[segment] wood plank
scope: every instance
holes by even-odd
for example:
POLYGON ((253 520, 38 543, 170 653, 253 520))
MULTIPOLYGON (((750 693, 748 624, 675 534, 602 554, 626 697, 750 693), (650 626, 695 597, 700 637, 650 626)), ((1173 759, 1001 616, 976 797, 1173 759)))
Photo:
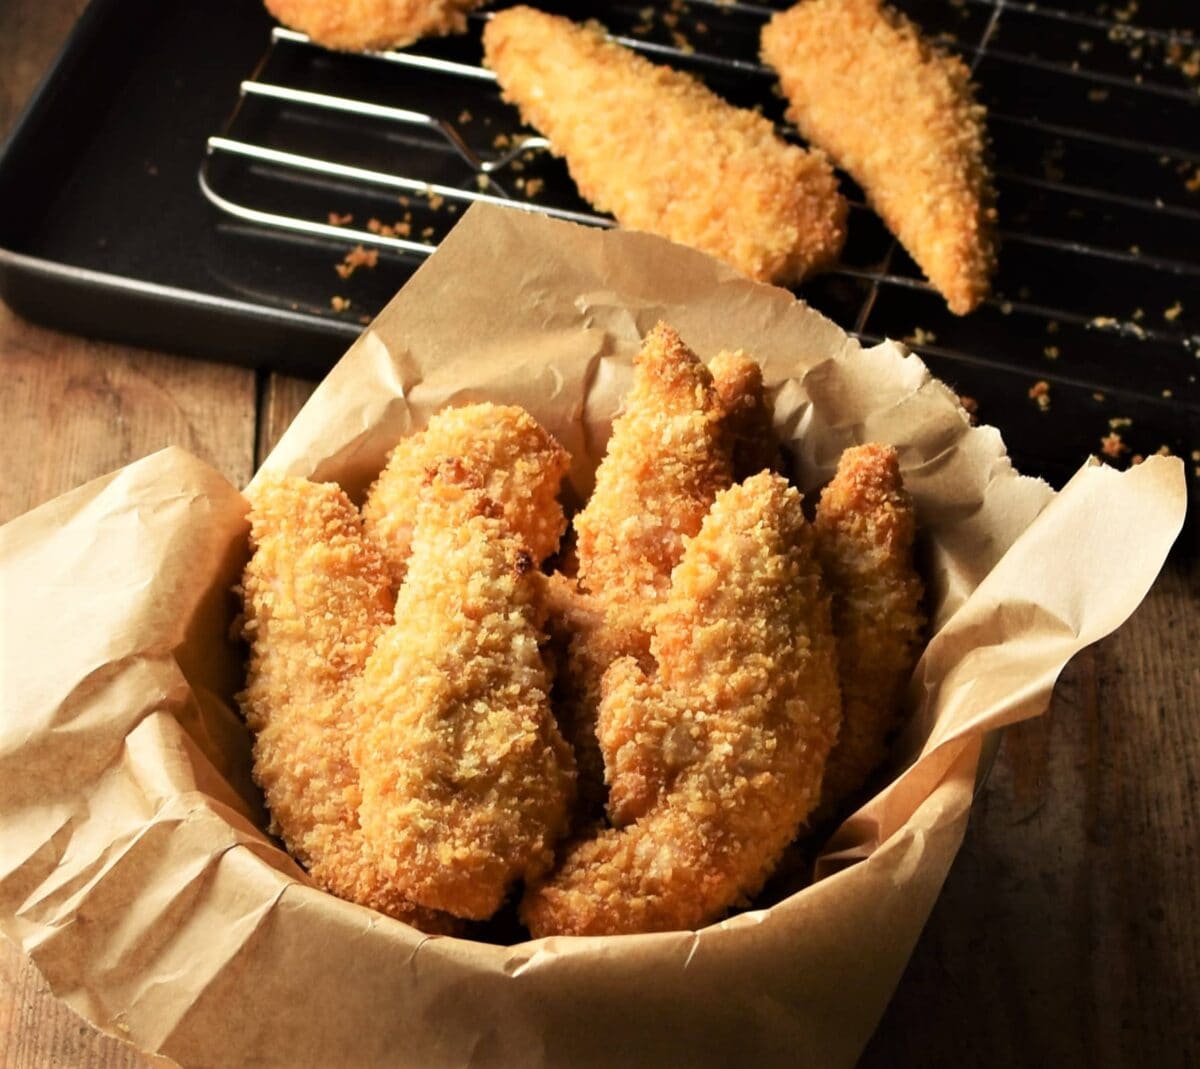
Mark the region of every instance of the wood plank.
POLYGON ((315 381, 271 373, 267 379, 259 409, 258 431, 255 455, 255 469, 259 466, 270 452, 317 386, 315 381))
POLYGON ((30 324, 0 305, 0 352, 6 382, 0 403, 0 455, 14 459, 0 484, 0 521, 6 520, 72 487, 168 445, 180 445, 214 466, 238 486, 244 485, 252 470, 255 417, 255 379, 252 371, 73 338, 30 324))
POLYGON ((1194 1013, 1200 993, 1200 873, 1195 861, 1200 731, 1200 564, 1178 551, 1137 613, 1117 634, 1084 651, 1064 672, 1047 716, 1007 731, 996 767, 973 813, 966 840, 901 984, 863 1060, 863 1067, 956 1064, 997 1067, 1014 1065, 1185 1066, 1200 1064, 1200 1033, 1194 1013))

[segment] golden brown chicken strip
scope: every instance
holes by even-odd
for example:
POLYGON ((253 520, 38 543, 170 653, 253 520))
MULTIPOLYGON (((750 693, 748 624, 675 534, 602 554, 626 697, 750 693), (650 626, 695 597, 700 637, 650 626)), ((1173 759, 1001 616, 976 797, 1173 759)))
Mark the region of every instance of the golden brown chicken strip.
POLYGON ((710 373, 672 328, 660 322, 646 337, 634 365, 634 380, 622 413, 614 422, 605 457, 597 470, 593 495, 574 521, 579 584, 606 606, 631 617, 635 626, 643 626, 650 609, 661 601, 669 589, 671 571, 681 558, 685 540, 696 534, 718 491, 730 485, 732 477, 730 447, 723 424, 724 413, 710 373))
POLYGON ((603 817, 606 799, 604 760, 596 736, 596 717, 600 702, 602 679, 607 668, 616 660, 626 656, 649 657, 649 637, 638 627, 621 627, 615 616, 610 624, 601 601, 579 589, 574 579, 555 572, 547 582, 549 615, 547 623, 557 654, 557 667, 552 697, 560 729, 574 752, 577 771, 576 827, 585 828, 603 817))
POLYGON ((629 228, 648 231, 708 252, 758 280, 792 284, 835 261, 844 243, 846 206, 825 156, 786 144, 763 116, 729 105, 689 75, 656 65, 606 38, 600 26, 584 26, 524 6, 498 11, 484 29, 485 63, 496 73, 504 98, 518 107, 524 120, 548 137, 553 152, 563 158, 582 196, 629 228))
POLYGON ((397 586, 404 577, 417 507, 427 473, 447 459, 460 459, 483 477, 483 492, 500 506, 511 527, 539 563, 557 550, 566 522, 556 495, 571 460, 565 449, 523 408, 482 403, 444 410, 433 416, 424 430, 402 440, 391 453, 383 471, 369 491, 363 509, 367 533, 383 550, 397 586))
POLYGON ((821 808, 823 816, 859 788, 884 759, 886 741, 899 723, 903 693, 921 650, 924 619, 920 606, 924 587, 912 561, 916 524, 912 500, 903 488, 896 452, 891 446, 868 444, 845 450, 834 478, 822 493, 815 521, 818 551, 832 602, 844 712, 841 732, 826 769, 821 808))
POLYGON ((315 42, 331 49, 347 51, 366 51, 402 47, 424 37, 460 33, 466 29, 466 14, 481 5, 484 0, 264 0, 267 11, 282 23, 306 34, 315 42))
POLYGON ((761 366, 741 350, 731 352, 722 350, 709 366, 724 415, 724 423, 731 446, 734 477, 740 481, 763 470, 777 470, 779 463, 779 446, 773 430, 772 414, 766 400, 761 366))
POLYGON ((798 493, 779 476, 763 473, 722 493, 675 573, 668 602, 659 615, 653 646, 659 672, 650 677, 633 661, 619 661, 606 676, 602 721, 617 756, 616 782, 630 781, 642 802, 640 819, 624 828, 607 830, 568 849, 559 870, 527 891, 520 912, 533 935, 626 933, 697 927, 717 919, 730 906, 756 892, 818 798, 824 762, 837 732, 840 710, 830 612, 798 493))
POLYGON ((671 571, 682 557, 685 540, 697 532, 717 492, 731 483, 731 452, 723 408, 709 372, 673 329, 661 323, 648 334, 635 361, 633 384, 614 425, 589 503, 574 521, 578 590, 572 593, 569 581, 556 580, 561 613, 556 614, 571 634, 558 685, 560 716, 579 758, 585 815, 592 816, 604 792, 594 773, 602 766, 595 738, 595 721, 603 673, 620 656, 648 656, 651 612, 667 596, 671 571))
POLYGON ((777 71, 789 105, 788 115, 807 139, 828 152, 862 187, 875 210, 958 315, 971 311, 987 294, 994 265, 994 194, 985 161, 985 109, 975 101, 968 68, 958 59, 941 53, 923 40, 912 22, 877 0, 805 0, 773 17, 762 31, 762 59, 777 71))
POLYGON ((397 598, 394 626, 382 637, 368 661, 354 703, 366 728, 355 750, 362 786, 361 822, 371 853, 381 868, 413 901, 466 918, 484 919, 496 912, 514 881, 535 876, 551 864, 555 842, 567 831, 574 776, 570 751, 558 732, 549 703, 550 678, 539 647, 544 638, 544 581, 531 554, 512 531, 501 509, 478 489, 487 473, 475 478, 464 464, 452 461, 442 465, 424 489, 418 507, 407 576, 397 598))
POLYGON ((350 693, 375 643, 390 625, 392 604, 384 564, 377 550, 364 538, 358 512, 338 486, 293 478, 266 480, 254 490, 250 512, 252 555, 244 574, 244 636, 250 645, 247 687, 238 697, 253 736, 254 777, 263 789, 272 820, 271 828, 324 889, 429 931, 450 931, 456 926, 451 919, 414 906, 394 883, 369 862, 358 820, 358 779, 348 752, 357 727, 351 712, 350 693))

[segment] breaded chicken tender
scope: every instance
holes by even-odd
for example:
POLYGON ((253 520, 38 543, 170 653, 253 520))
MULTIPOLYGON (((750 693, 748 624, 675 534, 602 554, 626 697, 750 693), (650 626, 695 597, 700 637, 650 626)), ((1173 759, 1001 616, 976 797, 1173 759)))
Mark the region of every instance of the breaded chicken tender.
POLYGON ((732 480, 730 445, 723 425, 724 413, 710 373, 672 328, 661 322, 647 335, 635 360, 633 385, 624 402, 624 410, 614 422, 605 457, 597 469, 593 494, 574 522, 579 584, 607 607, 632 617, 632 623, 644 630, 647 614, 669 591, 671 570, 681 560, 685 539, 696 534, 718 491, 729 486, 732 480))
POLYGON ((822 792, 822 816, 858 789, 883 760, 889 735, 898 727, 904 691, 922 648, 925 621, 921 608, 924 587, 914 565, 913 552, 916 524, 913 504, 903 485, 895 449, 887 445, 867 444, 844 450, 834 478, 821 493, 815 522, 818 552, 832 601, 843 703, 843 721, 839 738, 827 765, 822 792))
POLYGON ((365 51, 395 48, 410 44, 423 37, 460 33, 466 29, 466 14, 481 5, 484 0, 264 0, 270 14, 284 24, 308 35, 314 42, 331 49, 346 51, 365 51))
POLYGON ((612 787, 636 803, 638 819, 627 827, 606 830, 569 848, 558 871, 526 892, 520 914, 533 935, 628 933, 698 927, 719 918, 725 910, 756 891, 817 800, 824 762, 837 734, 840 710, 830 611, 798 493, 780 476, 764 473, 721 493, 674 574, 669 599, 659 615, 652 645, 659 670, 650 676, 633 661, 619 661, 606 675, 601 716, 603 734, 616 757, 612 787))
POLYGON ((382 871, 417 903, 469 919, 486 919, 498 909, 514 881, 535 877, 552 863, 554 844, 568 829, 574 775, 571 755, 556 726, 548 698, 550 678, 539 647, 544 638, 544 580, 531 553, 514 534, 502 509, 480 490, 487 473, 473 475, 465 462, 444 463, 424 488, 418 504, 408 572, 397 599, 394 622, 368 659, 354 703, 365 729, 354 751, 362 784, 361 823, 371 854, 382 871))
POLYGON ((696 534, 717 493, 732 482, 730 442, 712 376, 671 327, 660 323, 647 335, 635 363, 633 384, 614 426, 587 506, 574 519, 578 590, 560 578, 556 602, 566 610, 555 615, 571 634, 558 685, 560 718, 578 756, 585 815, 593 815, 605 791, 596 774, 602 766, 595 739, 595 721, 604 671, 620 656, 648 657, 651 613, 668 593, 671 571, 682 557, 685 540, 696 534))
POLYGON ((653 64, 618 44, 607 41, 599 25, 582 25, 523 6, 498 11, 484 29, 485 63, 496 73, 504 99, 518 106, 524 121, 541 131, 565 162, 583 198, 627 227, 651 232, 711 253, 757 280, 792 284, 835 261, 845 240, 846 206, 829 163, 821 153, 805 151, 780 139, 768 119, 726 103, 689 75, 653 64))
POLYGON ((773 430, 772 415, 765 398, 762 368, 741 349, 733 352, 723 351, 714 358, 709 367, 724 415, 723 420, 731 446, 734 479, 741 480, 764 470, 776 470, 779 464, 779 446, 773 430))
POLYGON ((390 624, 392 605, 384 564, 376 548, 365 539, 357 511, 339 487, 292 477, 264 481, 254 492, 250 512, 252 555, 244 574, 244 636, 250 645, 247 686, 238 698, 253 736, 254 777, 264 792, 271 816, 271 827, 321 887, 341 897, 368 906, 427 931, 452 931, 452 919, 416 907, 368 859, 358 820, 358 779, 348 751, 357 728, 350 705, 351 690, 373 647, 390 624))
POLYGON ((596 718, 604 673, 613 662, 625 656, 649 658, 649 637, 640 626, 621 626, 619 612, 606 613, 601 600, 580 590, 574 579, 555 572, 548 578, 548 626, 560 655, 552 694, 561 732, 574 751, 577 770, 577 827, 586 827, 603 816, 606 800, 604 760, 596 737, 596 718))
POLYGON ((778 73, 789 106, 788 113, 806 139, 828 152, 862 187, 871 204, 957 314, 970 313, 987 294, 994 265, 994 193, 985 161, 985 109, 975 101, 968 68, 957 58, 943 54, 926 42, 909 20, 877 0, 805 0, 772 18, 761 33, 762 59, 778 73))
POLYGON ((398 442, 362 507, 368 535, 382 548, 396 586, 403 580, 411 543, 414 519, 427 472, 447 459, 460 459, 483 477, 483 492, 500 506, 508 523, 539 563, 557 550, 566 522, 556 495, 571 460, 565 449, 523 408, 482 403, 444 410, 433 416, 424 430, 398 442))

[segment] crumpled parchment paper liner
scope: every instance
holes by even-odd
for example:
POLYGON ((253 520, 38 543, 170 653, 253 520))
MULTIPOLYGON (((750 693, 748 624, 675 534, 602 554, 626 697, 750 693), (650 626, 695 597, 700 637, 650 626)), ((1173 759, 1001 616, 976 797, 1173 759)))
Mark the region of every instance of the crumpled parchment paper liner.
POLYGON ((184 1066, 436 1066, 852 1064, 878 1020, 927 917, 965 830, 984 733, 1045 709, 1056 675, 1074 652, 1120 625, 1150 587, 1182 522, 1185 506, 1182 464, 1156 456, 1126 473, 1087 464, 1061 493, 1013 471, 996 430, 971 427, 954 394, 892 342, 867 350, 786 292, 749 282, 708 257, 644 234, 598 231, 477 205, 361 337, 310 400, 263 467, 336 481, 361 496, 392 445, 444 405, 484 399, 523 404, 572 450, 571 493, 586 496, 642 334, 663 317, 707 360, 723 347, 743 347, 761 360, 797 485, 810 491, 827 479, 846 444, 873 439, 895 443, 918 506, 934 633, 910 688, 915 717, 897 746, 895 778, 838 830, 818 861, 819 881, 771 907, 748 911, 703 931, 602 939, 550 939, 508 947, 429 936, 318 891, 265 833, 260 801, 248 776, 248 739, 230 702, 241 680, 240 651, 228 636, 238 607, 231 593, 247 554, 244 498, 215 472, 180 450, 166 450, 53 501, 0 529, 4 715, 0 725, 0 927, 32 956, 55 992, 101 1029, 184 1066))

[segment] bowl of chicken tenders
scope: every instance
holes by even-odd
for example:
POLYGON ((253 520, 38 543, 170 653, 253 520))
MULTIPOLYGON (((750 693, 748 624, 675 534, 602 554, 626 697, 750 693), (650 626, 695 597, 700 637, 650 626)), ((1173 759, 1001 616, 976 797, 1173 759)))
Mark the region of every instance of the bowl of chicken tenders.
POLYGON ((54 991, 96 1026, 174 1065, 336 1066, 853 1064, 880 1018, 960 846, 986 742, 1002 726, 1045 710, 1057 673, 1076 651, 1119 625, 1149 588, 1184 517, 1183 474, 1173 458, 1152 457, 1127 473, 1089 463, 1060 492, 1014 471, 998 432, 973 423, 954 392, 895 342, 866 348, 789 293, 655 235, 584 228, 484 205, 473 208, 326 378, 244 491, 180 449, 160 452, 11 522, 0 540, 10 717, 0 804, 0 926, 31 955, 54 991))
POLYGON ((839 809, 883 761, 923 639, 922 583, 914 564, 915 514, 892 446, 870 443, 846 449, 809 522, 799 493, 782 473, 759 366, 743 353, 720 353, 707 368, 669 325, 659 323, 646 337, 588 498, 568 525, 558 495, 571 458, 524 408, 483 403, 445 409, 395 447, 359 511, 339 487, 294 476, 261 481, 250 495, 251 555, 243 582, 249 681, 240 701, 254 740, 254 772, 272 816, 272 829, 323 889, 429 931, 454 931, 459 921, 486 921, 520 888, 519 917, 532 935, 615 935, 702 928, 755 896, 805 825, 839 809))

